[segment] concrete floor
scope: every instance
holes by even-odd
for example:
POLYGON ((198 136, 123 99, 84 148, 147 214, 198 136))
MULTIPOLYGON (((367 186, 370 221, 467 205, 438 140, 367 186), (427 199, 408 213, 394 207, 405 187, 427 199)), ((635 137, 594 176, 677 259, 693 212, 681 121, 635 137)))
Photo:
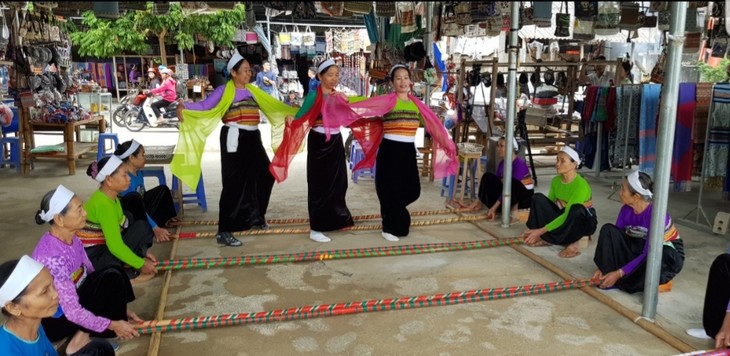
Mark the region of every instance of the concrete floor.
MULTIPOLYGON (((581 290, 573 290, 541 295, 441 307, 371 313, 195 331, 171 332, 163 334, 159 355, 247 355, 316 353, 365 355, 400 354, 453 355, 471 353, 508 355, 541 352, 553 355, 599 354, 614 355, 672 355, 680 352, 581 290)), ((261 311, 300 306, 481 289, 557 281, 561 278, 508 246, 488 249, 421 255, 183 271, 173 272, 164 318, 261 311)), ((64 161, 39 161, 30 176, 21 176, 8 168, 0 169, 0 227, 5 243, 0 260, 9 260, 30 252, 47 227, 35 225, 33 217, 43 194, 61 182, 85 199, 98 187, 84 172, 91 159, 81 159, 76 176, 68 176, 64 161)), ((675 278, 672 292, 659 295, 658 325, 697 349, 711 349, 711 342, 693 339, 684 333, 685 328, 701 326, 702 305, 709 265, 728 245, 727 236, 717 236, 679 225, 687 255, 684 270, 675 278)), ((331 233, 332 243, 314 243, 304 235, 270 235, 245 237, 241 248, 219 248, 212 239, 182 240, 178 245, 177 258, 271 254, 392 245, 380 237, 379 231, 331 233)), ((267 219, 306 217, 305 154, 296 157, 289 180, 274 187, 267 219)), ((467 222, 454 224, 412 228, 410 236, 395 244, 467 241, 493 238, 478 227, 467 222)), ((217 220, 217 203, 221 188, 217 132, 210 136, 203 164, 209 208, 207 214, 188 204, 185 219, 217 220)), ((557 257, 558 247, 528 248, 576 278, 589 278, 595 269, 592 258, 596 240, 577 258, 567 260, 557 257)), ((380 212, 372 179, 361 179, 359 184, 350 184, 347 201, 354 216, 380 212)), ((584 172, 591 182, 600 224, 614 222, 621 203, 608 199, 612 179, 594 179, 592 173, 584 172)), ((164 278, 158 278, 136 288, 137 300, 130 307, 146 320, 155 318, 164 278)), ((412 211, 444 209, 444 198, 440 197, 440 182, 422 181, 421 198, 408 208, 412 211)), ((670 193, 669 211, 676 221, 696 206, 697 186, 689 193, 670 193)), ((171 129, 146 130, 133 136, 146 145, 174 144, 178 135, 171 129)), ((601 292, 633 311, 641 313, 642 293, 631 295, 615 290, 601 292)), ((122 344, 120 355, 146 355, 151 337, 144 336, 122 344)), ((542 157, 537 191, 545 192, 554 170, 549 166, 554 158, 542 157)), ((477 223, 501 236, 517 236, 525 227, 519 224, 503 230, 496 221, 477 223)), ((727 202, 719 200, 717 192, 709 192, 705 204, 712 220, 717 209, 728 211, 727 202)), ((169 256, 171 244, 154 245, 153 250, 160 259, 169 256)), ((38 137, 39 144, 60 142, 60 137, 38 137)), ((214 227, 186 227, 185 231, 215 231, 214 227)), ((123 141, 132 137, 131 133, 115 128, 123 141)), ((415 219, 448 218, 454 214, 415 219)))

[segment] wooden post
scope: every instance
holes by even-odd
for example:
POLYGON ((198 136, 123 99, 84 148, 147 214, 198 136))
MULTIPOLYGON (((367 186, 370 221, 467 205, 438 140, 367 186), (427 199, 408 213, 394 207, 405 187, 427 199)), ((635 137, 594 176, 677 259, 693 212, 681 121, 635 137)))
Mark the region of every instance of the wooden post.
POLYGON ((167 66, 167 61, 165 43, 165 38, 168 33, 168 32, 167 28, 164 28, 160 34, 158 36, 159 43, 160 47, 160 51, 161 61, 163 65, 167 66))

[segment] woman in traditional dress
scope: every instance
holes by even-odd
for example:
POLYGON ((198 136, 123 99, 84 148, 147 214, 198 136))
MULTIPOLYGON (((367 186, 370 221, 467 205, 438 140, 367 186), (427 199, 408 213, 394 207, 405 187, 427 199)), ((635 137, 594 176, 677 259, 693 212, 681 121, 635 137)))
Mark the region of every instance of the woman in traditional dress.
MULTIPOLYGON (((504 160, 506 147, 505 138, 501 137, 498 142, 498 154, 502 159, 498 165, 496 174, 485 172, 481 178, 479 185, 479 189, 478 200, 473 203, 471 208, 477 208, 484 204, 489 208, 487 214, 487 219, 494 220, 498 210, 502 203, 502 197, 504 173, 504 160)), ((517 140, 513 138, 511 148, 513 151, 511 193, 512 198, 511 203, 512 217, 515 218, 518 209, 529 209, 534 191, 534 182, 530 173, 527 164, 518 154, 519 146, 517 140)))
MULTIPOLYGON (((623 205, 620 211, 615 224, 604 224, 600 231, 594 261, 598 268, 594 274, 594 278, 601 279, 601 288, 610 288, 614 286, 629 293, 643 291, 644 287, 646 268, 646 260, 651 237, 649 233, 652 214, 653 181, 647 174, 637 170, 626 176, 622 183, 620 194, 620 198, 623 205)), ((660 290, 666 290, 671 289, 671 280, 682 270, 684 259, 684 253, 683 242, 670 216, 666 214, 663 238, 662 256, 660 280, 660 290)))
POLYGON ((109 265, 101 269, 94 269, 76 233, 85 226, 87 216, 80 198, 61 184, 56 189, 49 192, 43 197, 35 219, 38 224, 50 223, 50 230, 43 235, 33 251, 32 258, 44 265, 51 273, 61 308, 53 317, 45 317, 41 322, 50 341, 56 341, 71 337, 65 353, 72 354, 91 342, 90 336, 106 338, 118 337, 122 339, 130 339, 139 335, 134 327, 128 320, 135 322, 142 320, 126 306, 136 298, 128 276, 120 266, 109 265))
MULTIPOLYGON (((254 89, 249 84, 252 75, 250 63, 237 50, 229 61, 227 67, 231 77, 227 84, 217 88, 203 101, 194 103, 179 101, 178 115, 185 124, 181 128, 181 135, 191 135, 195 139, 203 138, 197 151, 182 155, 179 162, 175 156, 172 163, 173 172, 191 187, 196 187, 200 176, 199 158, 206 138, 221 119, 224 125, 220 132, 222 187, 219 205, 219 220, 216 240, 219 245, 234 246, 241 246, 242 242, 233 236, 234 232, 249 230, 253 228, 267 228, 266 216, 274 180, 268 169, 270 163, 269 158, 264 148, 258 126, 261 120, 257 100, 267 94, 253 93, 254 89)), ((182 136, 178 143, 184 142, 182 136)))
POLYGON ((134 216, 145 215, 144 211, 131 213, 122 209, 119 195, 128 188, 130 181, 127 167, 117 156, 113 155, 91 163, 87 170, 87 174, 101 185, 85 203, 84 208, 87 214, 85 227, 77 233, 86 250, 87 254, 95 269, 101 270, 110 265, 122 267, 127 266, 132 267, 126 271, 133 283, 148 281, 153 278, 157 271, 156 267, 157 261, 154 255, 148 252, 153 243, 154 235, 150 226, 146 219, 135 219, 134 216))
POLYGON ((176 217, 177 213, 172 198, 171 190, 165 184, 146 191, 144 184, 144 177, 139 171, 146 165, 145 148, 135 139, 121 143, 113 154, 118 156, 128 168, 130 183, 129 187, 121 193, 120 201, 123 209, 140 215, 135 215, 136 220, 146 219, 150 225, 158 242, 168 241, 170 237, 170 232, 164 228, 172 228, 180 223, 176 217))
POLYGON ((529 246, 545 246, 551 244, 566 246, 558 255, 564 258, 571 258, 580 254, 579 240, 583 237, 592 235, 596 231, 597 221, 596 213, 592 205, 592 195, 590 186, 584 178, 577 173, 577 167, 580 162, 580 158, 577 152, 568 146, 564 146, 557 156, 556 168, 558 175, 552 179, 548 196, 538 193, 533 196, 527 225, 528 229, 523 234, 525 244, 529 246))

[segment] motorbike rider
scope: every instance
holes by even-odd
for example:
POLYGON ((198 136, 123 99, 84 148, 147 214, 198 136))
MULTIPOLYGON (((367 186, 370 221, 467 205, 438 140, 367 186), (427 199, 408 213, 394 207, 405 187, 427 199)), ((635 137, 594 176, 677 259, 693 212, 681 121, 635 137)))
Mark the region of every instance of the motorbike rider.
POLYGON ((160 85, 160 81, 156 73, 156 70, 152 67, 151 66, 148 70, 148 81, 149 83, 148 88, 150 89, 154 89, 159 87, 160 85))
POLYGON ((172 77, 172 70, 166 67, 159 70, 162 77, 162 83, 158 88, 147 90, 146 89, 145 94, 150 95, 150 94, 154 95, 158 94, 162 96, 160 100, 151 104, 151 107, 157 117, 157 121, 153 123, 150 123, 150 126, 155 127, 165 122, 160 111, 160 109, 168 106, 177 99, 176 89, 176 85, 175 81, 172 77))

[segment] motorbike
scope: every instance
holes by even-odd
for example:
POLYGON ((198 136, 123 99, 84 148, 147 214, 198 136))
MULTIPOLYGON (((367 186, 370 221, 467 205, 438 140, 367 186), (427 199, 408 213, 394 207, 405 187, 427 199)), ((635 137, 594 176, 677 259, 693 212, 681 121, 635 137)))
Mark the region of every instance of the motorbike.
MULTIPOLYGON (((149 122, 156 122, 157 118, 151 106, 154 101, 159 100, 150 95, 144 94, 139 94, 136 98, 144 100, 142 105, 138 107, 134 106, 131 106, 124 116, 124 124, 129 130, 135 132, 140 131, 146 126, 151 126, 149 122)), ((160 109, 164 122, 156 126, 160 128, 171 127, 178 129, 180 122, 177 116, 176 110, 178 103, 175 101, 166 107, 160 109)))
POLYGON ((112 120, 117 126, 121 127, 125 127, 124 118, 126 113, 133 107, 137 106, 139 105, 134 105, 134 98, 136 98, 138 94, 138 89, 129 89, 128 94, 121 98, 119 102, 119 106, 113 111, 112 116, 112 120))

